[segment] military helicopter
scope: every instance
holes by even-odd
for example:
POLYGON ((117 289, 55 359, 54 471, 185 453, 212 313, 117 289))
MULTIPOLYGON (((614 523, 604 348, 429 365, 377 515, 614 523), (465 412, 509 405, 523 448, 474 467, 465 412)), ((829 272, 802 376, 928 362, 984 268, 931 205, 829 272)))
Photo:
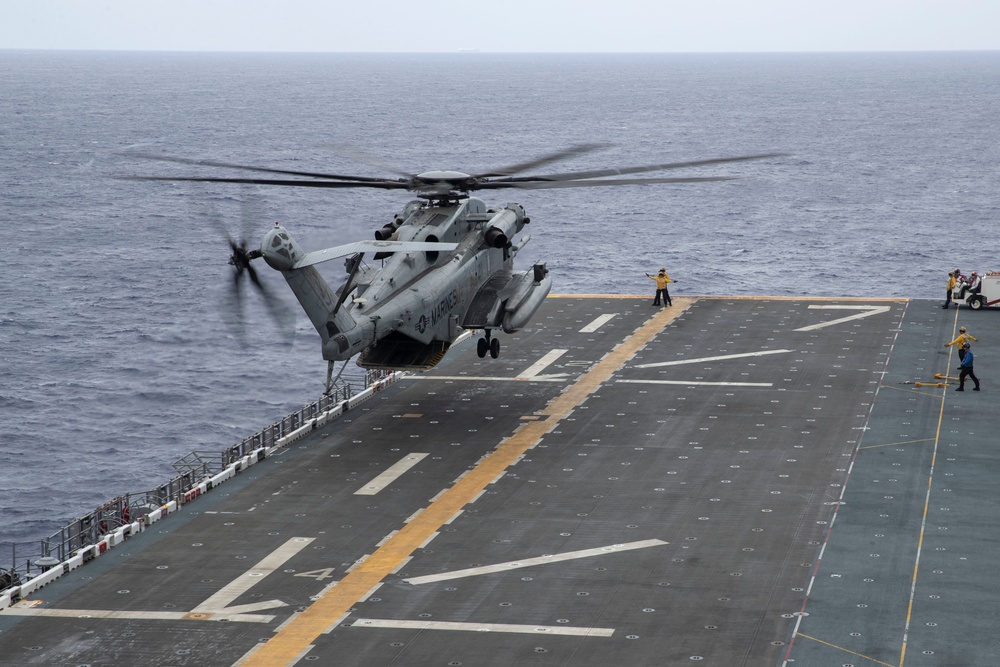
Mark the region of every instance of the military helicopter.
POLYGON ((434 367, 465 330, 482 330, 477 346, 478 357, 499 358, 501 344, 493 332, 513 333, 526 326, 552 288, 552 278, 542 261, 523 271, 514 271, 513 260, 531 237, 514 238, 531 221, 520 204, 512 203, 492 208, 471 193, 482 190, 567 188, 720 181, 734 179, 728 176, 636 178, 607 178, 649 172, 762 159, 784 155, 775 153, 618 168, 524 176, 518 174, 603 147, 587 143, 521 163, 472 174, 456 171, 427 171, 413 175, 398 170, 394 179, 290 170, 142 154, 145 159, 271 175, 263 176, 131 176, 130 180, 245 184, 319 188, 368 188, 411 191, 418 198, 407 203, 389 224, 375 231, 376 238, 306 253, 279 222, 265 235, 258 248, 250 249, 246 241, 229 241, 236 282, 246 275, 257 289, 264 290, 251 263, 260 258, 283 275, 322 340, 322 358, 328 362, 327 391, 331 390, 333 363, 358 357, 357 364, 363 368, 422 371, 434 367), (347 279, 336 291, 316 270, 315 264, 346 257, 347 279), (382 266, 367 265, 362 258, 370 253, 382 266))

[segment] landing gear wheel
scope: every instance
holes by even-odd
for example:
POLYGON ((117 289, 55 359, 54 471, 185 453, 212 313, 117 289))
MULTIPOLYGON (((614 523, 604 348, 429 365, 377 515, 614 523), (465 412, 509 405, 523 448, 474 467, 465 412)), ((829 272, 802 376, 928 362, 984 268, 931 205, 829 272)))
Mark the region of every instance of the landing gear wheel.
POLYGON ((489 344, 489 348, 490 354, 493 359, 497 359, 499 355, 500 349, 500 344, 499 339, 493 338, 489 344))
POLYGON ((480 338, 477 342, 477 353, 480 358, 484 358, 490 346, 485 338, 480 338))

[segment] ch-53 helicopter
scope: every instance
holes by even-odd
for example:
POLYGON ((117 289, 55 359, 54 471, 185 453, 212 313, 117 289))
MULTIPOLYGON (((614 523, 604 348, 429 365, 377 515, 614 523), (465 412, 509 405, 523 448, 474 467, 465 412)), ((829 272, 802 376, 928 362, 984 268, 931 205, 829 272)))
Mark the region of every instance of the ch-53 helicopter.
POLYGON ((493 209, 470 193, 482 190, 588 187, 732 180, 730 176, 635 178, 606 178, 648 172, 761 159, 785 155, 776 153, 530 176, 518 174, 602 147, 595 145, 581 145, 524 162, 473 174, 456 171, 397 172, 398 178, 367 177, 280 169, 144 154, 136 157, 166 162, 269 174, 273 177, 133 176, 128 180, 225 183, 322 188, 370 188, 413 192, 418 198, 406 204, 390 223, 375 231, 375 241, 362 241, 306 253, 279 222, 265 235, 258 249, 250 249, 246 241, 229 240, 237 284, 245 273, 259 290, 264 291, 251 262, 259 257, 282 274, 322 340, 322 356, 328 363, 327 388, 330 392, 334 361, 346 362, 359 354, 358 365, 369 369, 426 370, 436 365, 465 330, 482 330, 476 349, 480 358, 500 356, 500 342, 492 332, 514 333, 527 324, 551 290, 552 278, 542 261, 524 271, 514 271, 513 259, 531 237, 514 238, 530 220, 521 206, 513 202, 493 209), (347 280, 335 291, 313 265, 346 256, 347 280), (367 252, 384 263, 376 268, 361 261, 367 252))

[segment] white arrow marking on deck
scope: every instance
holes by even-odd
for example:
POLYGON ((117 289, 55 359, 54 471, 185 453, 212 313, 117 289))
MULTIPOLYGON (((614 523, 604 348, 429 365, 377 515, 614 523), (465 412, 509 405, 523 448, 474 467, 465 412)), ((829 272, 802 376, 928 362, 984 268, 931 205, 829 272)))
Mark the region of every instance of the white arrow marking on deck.
POLYGON ((527 379, 536 377, 543 370, 568 351, 565 349, 553 349, 536 362, 530 366, 516 377, 516 379, 527 379))
POLYGON ((286 603, 279 600, 270 600, 240 605, 228 606, 221 610, 224 614, 241 614, 250 612, 254 612, 286 606, 286 603))
MULTIPOLYGON (((231 602, 257 584, 280 567, 288 560, 312 542, 315 538, 294 537, 290 539, 272 552, 249 570, 213 595, 204 602, 193 609, 191 613, 227 613, 232 611, 226 608, 231 602)), ((251 605, 242 605, 232 609, 238 609, 258 605, 263 603, 255 603, 251 605)), ((276 606, 285 606, 285 603, 278 601, 266 601, 266 603, 276 602, 276 606)))
POLYGON ((865 311, 841 318, 796 329, 794 331, 798 332, 815 330, 826 327, 862 318, 881 313, 888 312, 891 308, 890 306, 858 305, 809 305, 808 309, 854 310, 865 311))
POLYGON ((411 453, 381 473, 360 489, 353 494, 356 495, 374 495, 386 487, 401 476, 428 455, 428 453, 411 453))
POLYGON ((703 386, 724 386, 747 387, 772 387, 772 383, 731 382, 721 381, 700 381, 678 380, 650 380, 628 379, 620 379, 615 382, 622 383, 645 384, 678 385, 692 386, 696 385, 703 386))
POLYGON ((579 333, 591 333, 597 331, 601 326, 617 316, 617 313, 608 313, 610 314, 605 314, 598 317, 589 324, 580 330, 579 333))
POLYGON ((765 350, 761 351, 699 358, 678 360, 673 361, 636 365, 635 368, 650 368, 689 364, 749 357, 757 357, 767 355, 792 352, 792 350, 784 349, 779 349, 775 350, 765 350))
POLYGON ((131 620, 201 620, 270 623, 275 616, 247 613, 286 606, 285 602, 278 600, 263 601, 228 607, 227 605, 273 572, 315 539, 297 537, 291 539, 263 559, 255 566, 189 612, 144 611, 140 610, 105 610, 46 608, 11 608, 4 610, 5 614, 38 617, 116 619, 131 620))
POLYGON ((528 567, 589 557, 593 556, 664 545, 669 543, 656 539, 611 545, 603 547, 543 556, 539 557, 447 572, 438 574, 404 579, 405 582, 415 585, 506 571, 528 567))
POLYGON ((556 626, 527 625, 430 621, 389 620, 360 618, 355 620, 350 627, 357 628, 378 628, 424 630, 437 630, 483 632, 493 632, 601 637, 611 637, 615 631, 613 628, 568 627, 556 626))

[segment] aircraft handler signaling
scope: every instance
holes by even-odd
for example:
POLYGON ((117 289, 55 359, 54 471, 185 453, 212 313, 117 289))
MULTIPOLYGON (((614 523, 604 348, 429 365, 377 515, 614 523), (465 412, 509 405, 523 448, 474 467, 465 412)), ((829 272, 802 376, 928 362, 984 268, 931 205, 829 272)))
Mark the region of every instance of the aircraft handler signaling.
POLYGON ((945 347, 949 347, 953 345, 957 345, 960 361, 964 359, 966 353, 967 343, 971 342, 978 342, 978 339, 968 333, 966 327, 962 326, 959 330, 959 335, 952 341, 944 345, 945 347))
POLYGON ((672 306, 672 302, 668 290, 668 284, 678 282, 670 279, 666 272, 665 268, 661 268, 656 276, 652 276, 648 273, 645 274, 647 278, 653 280, 656 284, 656 291, 654 299, 653 306, 661 306, 661 295, 663 299, 662 306, 672 306))

